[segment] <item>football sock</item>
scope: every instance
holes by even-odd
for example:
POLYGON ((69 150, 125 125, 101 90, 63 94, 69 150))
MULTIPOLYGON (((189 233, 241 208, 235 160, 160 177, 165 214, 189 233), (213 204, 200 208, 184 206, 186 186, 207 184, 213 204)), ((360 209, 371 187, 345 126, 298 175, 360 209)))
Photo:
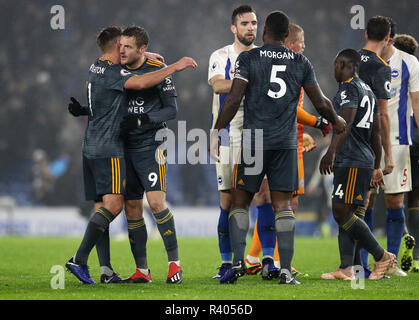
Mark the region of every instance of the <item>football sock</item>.
POLYGON ((232 252, 230 240, 229 227, 228 214, 229 216, 229 210, 224 210, 224 209, 220 207, 220 215, 219 217, 217 230, 218 232, 218 238, 219 248, 221 256, 222 262, 231 262, 232 260, 232 252))
POLYGON ((258 209, 258 219, 257 230, 262 248, 262 252, 263 256, 269 256, 273 258, 274 254, 276 240, 275 223, 275 214, 273 210, 272 203, 267 203, 257 207, 258 209))
POLYGON ((99 239, 96 244, 96 249, 98 257, 100 267, 106 267, 108 268, 103 270, 111 269, 113 269, 111 265, 110 258, 110 245, 109 228, 107 228, 103 233, 103 234, 99 239))
POLYGON ((136 268, 141 269, 148 269, 147 260, 146 248, 147 238, 147 230, 144 218, 137 220, 127 220, 128 226, 128 235, 132 253, 136 264, 136 268))
POLYGON ((365 222, 357 217, 357 216, 353 214, 345 220, 340 226, 343 230, 344 229, 353 240, 358 240, 361 247, 365 248, 368 252, 372 254, 375 260, 377 261, 381 259, 384 253, 384 249, 380 245, 375 238, 365 222))
POLYGON ((278 263, 279 265, 280 259, 278 251, 278 241, 276 240, 275 248, 274 253, 274 262, 278 263))
POLYGON ((409 213, 408 218, 409 229, 411 233, 411 234, 415 239, 416 244, 413 250, 413 259, 415 260, 419 260, 419 208, 410 208, 408 212, 409 213))
MULTIPOLYGON (((374 212, 373 208, 366 210, 364 220, 365 222, 368 226, 371 231, 373 231, 374 223, 374 218, 373 214, 374 212)), ((361 252, 361 259, 362 265, 366 268, 368 268, 369 264, 369 260, 368 257, 369 253, 364 249, 362 247, 361 252)))
POLYGON ((353 265, 354 263, 354 255, 355 245, 354 241, 349 235, 343 228, 339 227, 338 239, 339 251, 340 255, 341 263, 339 268, 343 268, 341 269, 347 268, 353 265))
POLYGON ((112 276, 114 273, 113 269, 110 268, 106 266, 100 266, 100 271, 101 275, 112 276))
POLYGON ((169 262, 170 261, 175 261, 179 260, 178 257, 178 247, 175 226, 173 216, 170 210, 167 208, 161 212, 154 214, 158 229, 160 233, 164 243, 165 248, 167 252, 169 262))
MULTIPOLYGON (((353 265, 358 265, 363 266, 363 264, 361 256, 361 249, 360 245, 358 241, 355 241, 354 244, 355 245, 354 254, 353 265)), ((355 213, 356 216, 363 220, 364 220, 366 210, 362 207, 357 207, 357 208, 354 213, 355 213)), ((368 265, 365 266, 368 267, 368 265)))
POLYGON ((281 270, 286 269, 291 275, 291 264, 294 253, 295 222, 296 224, 295 217, 293 211, 289 210, 281 210, 275 213, 275 228, 277 237, 278 245, 278 253, 281 259, 281 270))
POLYGON ((237 265, 239 261, 244 259, 244 255, 246 244, 246 237, 248 232, 249 226, 249 213, 247 209, 241 208, 236 208, 231 210, 229 216, 229 226, 231 243, 231 247, 234 255, 233 258, 233 265, 237 265))
POLYGON ((88 257, 92 249, 104 233, 109 227, 109 225, 115 217, 112 213, 101 206, 90 219, 86 228, 85 233, 79 248, 74 258, 75 263, 81 265, 87 265, 88 257))
POLYGON ((260 262, 260 256, 262 248, 261 245, 257 229, 258 229, 258 221, 256 221, 255 226, 253 233, 252 242, 248 253, 247 258, 250 263, 255 263, 260 262))
POLYGON ((387 238, 387 249, 389 252, 394 254, 397 259, 400 246, 404 228, 405 220, 404 209, 404 205, 402 208, 393 210, 391 209, 387 209, 387 220, 386 224, 387 238))

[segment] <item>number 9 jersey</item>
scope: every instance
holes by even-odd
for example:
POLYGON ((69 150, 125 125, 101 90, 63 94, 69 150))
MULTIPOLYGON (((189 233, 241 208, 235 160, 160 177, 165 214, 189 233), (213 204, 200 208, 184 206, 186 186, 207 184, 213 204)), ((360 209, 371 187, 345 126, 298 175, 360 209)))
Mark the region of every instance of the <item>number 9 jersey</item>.
POLYGON ((333 100, 333 105, 337 114, 340 114, 343 109, 348 108, 352 108, 357 109, 354 121, 351 126, 350 131, 345 141, 336 153, 334 166, 337 167, 363 168, 374 169, 374 161, 375 157, 370 144, 371 138, 372 126, 374 113, 378 113, 378 105, 374 94, 369 86, 358 77, 354 77, 339 84, 339 89, 333 100))
POLYGON ((264 45, 264 46, 241 53, 237 59, 235 67, 235 79, 240 79, 249 82, 245 92, 244 109, 244 120, 243 129, 252 129, 243 131, 243 147, 247 149, 246 142, 251 141, 252 149, 263 150, 297 149, 298 144, 296 118, 297 107, 301 91, 301 87, 317 83, 312 65, 304 55, 296 53, 283 46, 264 45), (263 129, 263 145, 255 142, 255 129, 263 129))

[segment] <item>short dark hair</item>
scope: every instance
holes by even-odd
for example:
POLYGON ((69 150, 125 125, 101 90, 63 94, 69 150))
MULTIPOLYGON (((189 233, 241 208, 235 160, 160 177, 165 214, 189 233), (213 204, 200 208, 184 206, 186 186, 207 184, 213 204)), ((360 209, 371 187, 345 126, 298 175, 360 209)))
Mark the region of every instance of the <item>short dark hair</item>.
POLYGON ((129 26, 131 27, 127 27, 122 33, 122 36, 133 37, 135 38, 137 47, 139 48, 144 45, 148 46, 149 41, 149 37, 147 32, 143 27, 133 26, 129 26))
POLYGON ((237 16, 240 15, 245 14, 243 13, 248 13, 252 12, 256 14, 256 11, 251 6, 247 5, 244 5, 240 6, 235 9, 234 10, 232 14, 232 25, 235 25, 237 20, 237 16))
POLYGON ((394 37, 393 42, 394 40, 394 46, 398 49, 408 53, 414 55, 419 45, 415 38, 413 36, 405 34, 398 34, 394 37))
POLYGON ((368 40, 376 41, 380 41, 384 40, 388 33, 390 32, 391 26, 390 22, 388 18, 383 16, 374 16, 368 20, 367 26, 367 30, 368 40))
POLYGON ((289 19, 287 15, 281 11, 274 11, 270 13, 266 19, 265 23, 265 27, 268 32, 273 39, 275 40, 279 40, 284 41, 286 36, 287 36, 289 29, 289 19))
POLYGON ((120 37, 122 33, 122 29, 120 27, 116 26, 110 26, 105 28, 100 31, 97 37, 97 44, 103 53, 104 53, 112 49, 114 44, 119 37, 120 37))
POLYGON ((393 20, 392 18, 388 17, 387 18, 390 24, 390 38, 392 38, 393 39, 396 33, 396 24, 393 20))
POLYGON ((336 57, 339 58, 341 57, 345 59, 350 63, 354 65, 353 66, 357 72, 358 72, 361 61, 361 55, 356 50, 349 48, 341 50, 336 57))

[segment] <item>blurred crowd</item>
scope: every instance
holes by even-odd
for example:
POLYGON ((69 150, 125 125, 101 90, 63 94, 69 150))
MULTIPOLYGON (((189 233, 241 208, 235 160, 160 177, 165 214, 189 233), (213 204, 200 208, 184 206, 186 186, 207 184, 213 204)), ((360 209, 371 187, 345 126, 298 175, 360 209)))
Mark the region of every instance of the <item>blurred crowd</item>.
MULTIPOLYGON (((100 54, 95 42, 96 35, 101 28, 110 25, 142 25, 148 30, 150 38, 149 51, 161 53, 169 64, 185 55, 195 58, 199 66, 197 70, 189 70, 174 76, 179 96, 178 100, 179 110, 177 119, 187 121, 187 129, 198 128, 210 130, 212 93, 207 81, 208 58, 213 51, 232 42, 233 38, 230 29, 232 9, 244 3, 236 1, 182 0, 134 1, 78 1, 63 0, 59 3, 65 8, 65 30, 53 30, 49 24, 52 17, 50 10, 56 1, 14 1, 0 0, 2 10, 0 24, 5 32, 0 43, 1 87, 2 106, 0 110, 0 126, 3 132, 0 136, 1 165, 0 170, 0 195, 6 194, 15 197, 20 205, 84 205, 81 160, 81 144, 87 119, 71 117, 67 111, 69 97, 73 96, 86 103, 85 83, 88 67, 100 54)), ((261 46, 264 19, 270 11, 278 9, 285 11, 292 21, 305 28, 306 55, 314 65, 319 83, 328 97, 332 98, 336 88, 332 72, 332 62, 336 52, 345 47, 362 48, 364 31, 350 29, 350 8, 357 3, 364 6, 366 19, 377 14, 392 16, 398 24, 399 32, 414 34, 419 30, 419 21, 415 15, 419 6, 415 1, 403 0, 396 2, 384 0, 358 1, 305 1, 285 0, 279 1, 246 1, 256 9, 259 20, 259 29, 256 44, 261 46)), ((218 199, 214 165, 168 165, 168 200, 175 205, 217 205, 218 199)), ((317 140, 318 148, 305 155, 306 185, 314 172, 319 155, 327 143, 316 130, 306 129, 317 140)), ((322 196, 315 189, 312 194, 301 198, 300 209, 315 209, 316 197, 322 196)), ((177 133, 177 121, 170 121, 167 125, 177 133)), ((316 114, 307 98, 306 109, 316 114)))

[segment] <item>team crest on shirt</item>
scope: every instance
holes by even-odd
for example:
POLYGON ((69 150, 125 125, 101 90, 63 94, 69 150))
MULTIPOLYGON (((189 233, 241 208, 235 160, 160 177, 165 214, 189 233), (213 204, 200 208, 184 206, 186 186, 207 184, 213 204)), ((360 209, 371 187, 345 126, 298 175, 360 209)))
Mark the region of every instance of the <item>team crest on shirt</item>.
POLYGON ((368 62, 368 61, 370 57, 366 55, 361 55, 361 61, 364 62, 368 62))
POLYGON ((390 81, 386 81, 384 85, 386 91, 389 92, 391 91, 391 85, 390 81))
POLYGON ((220 184, 220 186, 223 182, 223 181, 221 176, 218 176, 218 184, 220 184))
POLYGON ((397 69, 393 69, 391 73, 392 78, 394 79, 398 77, 399 75, 399 71, 397 69))
POLYGON ((345 90, 341 92, 340 97, 341 95, 341 100, 342 100, 340 104, 340 106, 341 106, 351 101, 348 98, 347 100, 346 90, 345 90))
POLYGON ((123 76, 127 76, 131 74, 132 73, 124 69, 121 69, 120 73, 122 77, 123 76))
POLYGON ((214 71, 217 67, 217 62, 214 62, 211 67, 212 71, 214 71))

